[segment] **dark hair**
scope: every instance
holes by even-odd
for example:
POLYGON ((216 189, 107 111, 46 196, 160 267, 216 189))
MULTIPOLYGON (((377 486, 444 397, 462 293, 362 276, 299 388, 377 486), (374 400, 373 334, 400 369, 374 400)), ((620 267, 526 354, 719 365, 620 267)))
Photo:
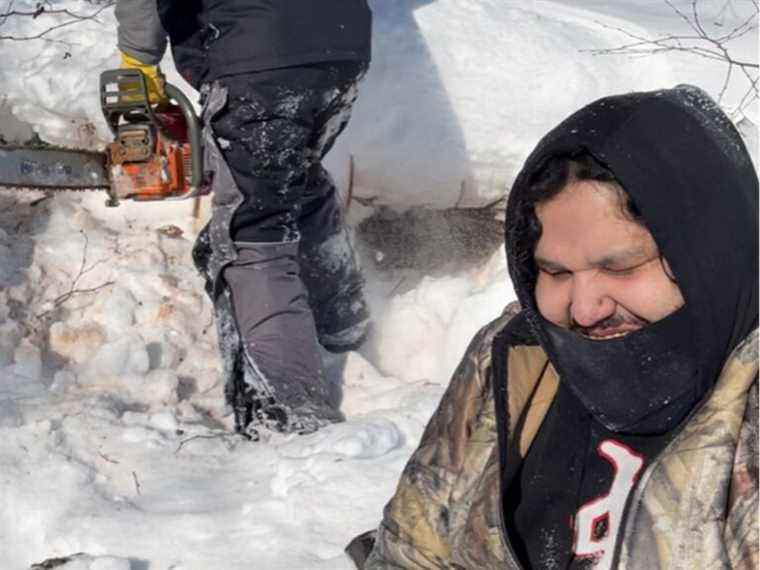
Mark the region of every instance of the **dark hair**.
POLYGON ((541 226, 535 211, 536 206, 555 197, 569 184, 575 181, 594 181, 608 184, 621 196, 622 214, 627 218, 646 227, 640 211, 612 172, 586 151, 573 155, 551 157, 529 178, 528 189, 523 199, 527 215, 529 238, 532 242, 531 253, 541 235, 541 226))
POLYGON ((533 259, 534 251, 542 232, 542 228, 535 211, 536 206, 555 197, 570 183, 584 180, 605 183, 617 192, 621 199, 622 214, 628 219, 646 227, 641 212, 619 182, 612 171, 586 151, 580 151, 569 155, 556 155, 548 158, 529 176, 526 190, 519 198, 515 219, 516 224, 513 244, 516 248, 515 259, 528 283, 535 283, 537 272, 533 259))

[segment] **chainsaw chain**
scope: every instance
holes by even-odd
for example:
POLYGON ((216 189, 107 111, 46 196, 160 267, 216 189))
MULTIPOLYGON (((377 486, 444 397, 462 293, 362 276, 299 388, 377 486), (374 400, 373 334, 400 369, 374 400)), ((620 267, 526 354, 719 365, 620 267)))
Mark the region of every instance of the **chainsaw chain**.
POLYGON ((106 192, 106 189, 102 187, 74 187, 58 188, 48 187, 42 188, 30 186, 22 186, 6 185, 0 182, 0 191, 7 191, 28 193, 32 192, 53 193, 66 193, 73 192, 77 193, 88 192, 106 192))
MULTIPOLYGON (((43 150, 68 152, 72 151, 83 155, 87 154, 100 156, 102 152, 86 149, 81 149, 51 144, 44 141, 38 137, 22 144, 8 144, 0 135, 0 151, 29 150, 43 150)), ((32 192, 55 193, 82 192, 103 192, 108 190, 102 186, 60 187, 62 188, 50 187, 20 186, 17 185, 5 184, 0 180, 0 191, 5 190, 15 192, 21 192, 25 193, 32 192)))

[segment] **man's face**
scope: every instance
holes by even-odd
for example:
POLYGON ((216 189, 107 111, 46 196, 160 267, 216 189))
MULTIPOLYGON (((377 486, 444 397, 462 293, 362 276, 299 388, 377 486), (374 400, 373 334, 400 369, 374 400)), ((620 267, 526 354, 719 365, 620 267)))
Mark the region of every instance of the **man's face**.
POLYGON ((591 339, 600 340, 622 336, 663 318, 683 306, 684 300, 679 288, 668 276, 669 268, 647 228, 625 217, 623 198, 613 185, 592 181, 573 181, 554 197, 536 206, 536 213, 542 227, 542 234, 535 249, 534 258, 539 270, 535 292, 538 309, 544 318, 558 326, 572 329, 591 339))

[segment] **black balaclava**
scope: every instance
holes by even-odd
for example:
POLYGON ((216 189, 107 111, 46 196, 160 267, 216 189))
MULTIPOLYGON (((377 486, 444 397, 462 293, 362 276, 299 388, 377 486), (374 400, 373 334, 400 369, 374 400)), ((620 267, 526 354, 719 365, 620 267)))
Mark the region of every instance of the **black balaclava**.
POLYGON ((507 208, 506 246, 510 273, 529 324, 566 385, 608 430, 635 433, 662 433, 672 429, 712 387, 730 352, 758 325, 758 179, 746 149, 731 121, 703 91, 689 85, 672 89, 602 98, 575 113, 544 137, 525 163, 513 186, 507 208), (536 271, 528 229, 530 205, 526 195, 529 182, 551 157, 575 155, 585 151, 610 170, 632 199, 673 272, 686 304, 681 310, 622 339, 592 341, 546 322, 539 313, 534 298, 536 271), (613 377, 619 382, 603 383, 613 377))

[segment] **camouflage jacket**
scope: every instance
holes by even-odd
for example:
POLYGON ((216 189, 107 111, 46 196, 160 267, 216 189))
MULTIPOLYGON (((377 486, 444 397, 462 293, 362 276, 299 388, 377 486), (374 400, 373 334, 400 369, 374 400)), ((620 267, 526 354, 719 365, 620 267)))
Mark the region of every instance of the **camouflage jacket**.
MULTIPOLYGON (((395 494, 387 505, 378 531, 357 538, 347 549, 359 566, 367 570, 393 568, 416 569, 519 569, 502 524, 502 495, 537 431, 557 390, 558 378, 541 347, 512 341, 501 350, 492 350, 495 336, 507 326, 513 314, 506 314, 482 330, 473 340, 401 477, 395 494), (497 417, 507 424, 506 436, 497 436, 497 417), (500 391, 493 379, 499 373, 509 380, 500 391), (495 391, 502 410, 495 410, 495 391), (499 367, 494 359, 507 361, 499 367)), ((634 570, 754 569, 758 568, 758 386, 757 331, 753 332, 737 347, 726 362, 714 390, 692 414, 668 446, 646 469, 629 495, 612 567, 634 570)))

